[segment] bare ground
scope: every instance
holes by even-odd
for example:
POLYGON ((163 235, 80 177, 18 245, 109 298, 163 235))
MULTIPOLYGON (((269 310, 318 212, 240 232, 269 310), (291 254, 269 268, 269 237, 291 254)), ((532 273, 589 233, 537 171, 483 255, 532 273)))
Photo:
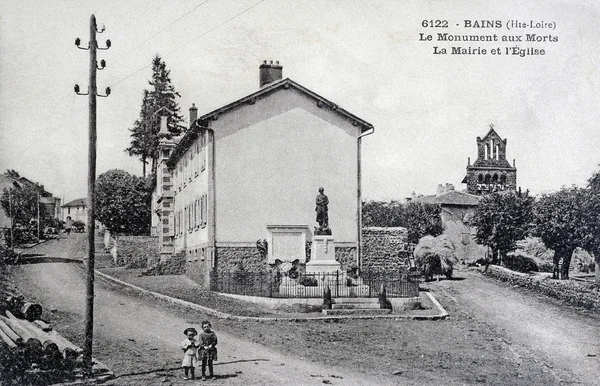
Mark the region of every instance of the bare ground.
MULTIPOLYGON (((253 322, 211 319, 220 339, 220 360, 214 371, 221 377, 212 383, 243 384, 370 384, 430 385, 439 384, 544 385, 563 384, 597 385, 599 372, 598 318, 556 305, 475 274, 463 274, 464 280, 442 281, 427 285, 452 316, 446 321, 363 320, 288 322, 253 322)), ((109 366, 119 377, 110 384, 120 385, 149 384, 190 384, 180 379, 178 343, 184 327, 199 324, 207 315, 172 306, 102 282, 97 282, 95 340, 95 356, 109 366)), ((49 263, 15 267, 12 274, 21 291, 54 311, 46 314, 60 332, 81 345, 83 326, 83 271, 74 264, 49 263)), ((74 250, 68 244, 74 241, 66 241, 60 250, 74 250)))

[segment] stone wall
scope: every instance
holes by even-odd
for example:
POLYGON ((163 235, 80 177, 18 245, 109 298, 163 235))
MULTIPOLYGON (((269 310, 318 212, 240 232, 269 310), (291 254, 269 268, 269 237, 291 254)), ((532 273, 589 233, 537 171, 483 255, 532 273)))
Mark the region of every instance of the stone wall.
POLYGON ((408 237, 406 228, 400 227, 391 227, 387 228, 381 227, 364 227, 362 233, 362 261, 361 268, 363 271, 374 270, 398 270, 401 265, 408 265, 408 259, 404 256, 398 256, 407 240, 408 237))
POLYGON ((164 261, 160 262, 145 271, 141 274, 147 276, 162 275, 181 275, 185 273, 186 261, 186 257, 185 252, 181 252, 173 255, 164 261))
POLYGON ((148 260, 159 255, 158 244, 158 239, 154 236, 119 236, 117 240, 117 266, 125 266, 129 268, 146 268, 148 265, 148 260))
POLYGON ((561 300, 568 304, 579 307, 583 307, 596 312, 600 312, 600 288, 591 283, 581 283, 570 280, 554 280, 546 276, 531 276, 527 274, 512 271, 503 267, 490 265, 484 274, 494 277, 499 280, 504 281, 512 285, 522 287, 561 300))
POLYGON ((335 258, 341 265, 340 270, 345 271, 353 265, 357 263, 357 247, 336 247, 335 252, 335 258))
POLYGON ((217 247, 216 256, 216 266, 218 272, 230 272, 239 268, 240 264, 248 271, 265 271, 269 269, 266 256, 260 253, 257 247, 217 247))

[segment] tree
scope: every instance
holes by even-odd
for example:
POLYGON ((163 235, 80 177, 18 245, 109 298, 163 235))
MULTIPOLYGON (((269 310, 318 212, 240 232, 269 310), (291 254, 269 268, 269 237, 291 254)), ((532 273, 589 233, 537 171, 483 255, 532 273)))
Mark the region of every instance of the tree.
POLYGON ((404 219, 403 211, 404 212, 403 204, 398 201, 392 200, 391 202, 379 201, 366 201, 362 203, 362 213, 363 225, 366 227, 395 227, 402 226, 404 219))
POLYGON ((409 202, 404 206, 404 219, 403 224, 408 230, 408 242, 411 243, 417 244, 422 237, 429 235, 435 237, 443 233, 444 227, 441 218, 441 208, 437 205, 433 204, 409 202))
POLYGON ((576 187, 564 188, 557 192, 543 195, 535 205, 535 232, 541 238, 545 245, 555 251, 553 260, 554 270, 554 278, 558 278, 558 264, 562 258, 563 264, 559 274, 562 279, 568 279, 568 275, 571 258, 575 248, 589 246, 589 235, 591 231, 589 217, 585 212, 586 207, 590 194, 588 190, 576 187))
POLYGON ((594 256, 595 260, 595 272, 596 284, 600 286, 600 171, 593 174, 591 178, 588 180, 587 191, 587 196, 584 204, 583 213, 585 217, 586 227, 587 229, 584 242, 584 248, 594 256))
POLYGON ((40 205, 38 200, 43 189, 39 184, 31 184, 23 184, 21 188, 16 188, 4 189, 0 198, 0 204, 7 217, 12 216, 13 230, 15 233, 14 241, 16 245, 25 242, 33 241, 37 232, 37 227, 38 209, 40 220, 40 228, 43 229, 52 222, 52 216, 47 210, 45 205, 40 205))
POLYGON ((151 187, 149 179, 132 175, 122 170, 114 169, 101 174, 96 181, 96 211, 98 220, 113 234, 145 235, 149 233, 151 222, 151 187))
POLYGON ((476 241, 480 244, 488 246, 492 250, 493 261, 499 258, 501 262, 508 252, 515 250, 517 241, 524 239, 530 233, 533 220, 533 206, 535 201, 534 197, 529 196, 529 192, 510 192, 505 192, 495 193, 485 196, 480 202, 470 223, 477 228, 476 235, 476 241))
POLYGON ((173 135, 179 135, 186 127, 182 125, 183 119, 176 98, 181 96, 175 90, 165 63, 157 54, 152 60, 152 79, 149 83, 152 90, 144 90, 144 94, 139 118, 130 130, 132 139, 130 148, 125 149, 130 156, 139 157, 143 164, 143 176, 146 177, 146 167, 149 157, 152 161, 151 173, 155 175, 157 163, 160 123, 160 115, 167 114, 167 130, 173 135), (156 114, 160 108, 164 108, 160 114, 156 114))

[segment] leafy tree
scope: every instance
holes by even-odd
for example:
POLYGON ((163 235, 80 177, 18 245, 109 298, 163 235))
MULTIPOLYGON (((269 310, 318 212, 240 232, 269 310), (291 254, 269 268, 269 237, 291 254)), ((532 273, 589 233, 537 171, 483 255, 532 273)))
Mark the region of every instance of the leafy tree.
POLYGON ((15 244, 20 244, 23 242, 33 241, 35 237, 32 235, 37 234, 37 225, 38 209, 39 207, 40 225, 41 230, 52 223, 52 216, 47 210, 45 205, 40 205, 38 200, 40 194, 43 190, 39 184, 23 184, 21 188, 16 188, 4 189, 0 198, 0 205, 8 218, 12 213, 13 228, 15 235, 15 244), (22 237, 17 237, 17 235, 22 235, 22 237))
POLYGON ((476 235, 476 239, 478 243, 490 247, 494 261, 498 258, 503 259, 507 253, 516 249, 518 241, 525 238, 530 233, 533 220, 533 215, 534 197, 530 196, 528 190, 524 193, 520 192, 506 192, 494 193, 483 197, 479 204, 470 223, 477 228, 476 235))
POLYGON ((113 234, 122 234, 143 235, 149 233, 151 222, 151 191, 149 179, 132 175, 122 170, 114 169, 101 174, 96 181, 96 212, 98 220, 113 234))
POLYGON ((366 201, 362 203, 362 211, 363 225, 367 227, 379 226, 380 227, 393 227, 402 226, 404 219, 404 209, 402 204, 398 201, 392 200, 391 202, 379 201, 366 201))
POLYGON ((404 220, 402 226, 405 226, 408 230, 408 242, 411 243, 417 244, 421 238, 427 235, 430 235, 434 237, 443 233, 444 227, 441 218, 441 209, 438 205, 432 204, 409 202, 404 206, 404 220))
POLYGON ((590 195, 588 190, 576 187, 564 188, 557 192, 543 195, 535 205, 535 232, 541 238, 545 245, 555 251, 553 260, 554 270, 554 278, 558 278, 558 264, 561 258, 563 262, 560 274, 562 279, 568 279, 568 275, 571 258, 575 248, 587 246, 591 232, 589 217, 586 213, 586 208, 590 195))
POLYGON ((584 241, 584 248, 594 255, 596 266, 596 271, 595 275, 596 279, 596 284, 600 286, 600 201, 600 171, 593 174, 593 175, 588 181, 587 192, 588 196, 584 204, 584 210, 583 210, 587 227, 586 237, 584 241))
POLYGON ((440 215, 441 210, 437 205, 411 202, 403 204, 395 200, 389 202, 381 201, 371 201, 363 202, 362 208, 363 226, 398 227, 404 227, 408 229, 408 242, 416 244, 420 238, 426 235, 437 236, 443 232, 443 226, 440 215))
POLYGON ((158 54, 153 58, 152 65, 152 78, 149 82, 152 90, 144 90, 144 93, 140 115, 130 130, 132 139, 130 147, 126 149, 130 156, 139 157, 143 164, 143 175, 146 176, 146 166, 149 158, 152 160, 151 172, 155 174, 157 165, 157 161, 160 125, 160 116, 167 114, 167 130, 173 135, 179 135, 186 127, 182 125, 183 119, 176 99, 181 95, 175 90, 170 77, 170 70, 167 70, 166 64, 158 54), (159 114, 155 113, 162 108, 166 108, 159 114))

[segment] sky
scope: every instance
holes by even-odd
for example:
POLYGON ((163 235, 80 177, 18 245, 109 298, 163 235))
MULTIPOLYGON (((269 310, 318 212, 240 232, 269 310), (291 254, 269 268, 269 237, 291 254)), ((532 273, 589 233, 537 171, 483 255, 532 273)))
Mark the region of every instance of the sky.
POLYGON ((363 199, 402 199, 415 193, 434 194, 439 183, 451 183, 461 190, 469 156, 472 163, 477 155, 476 137, 486 135, 492 123, 500 136, 507 139, 507 159, 516 161, 518 185, 536 194, 551 192, 572 184, 583 186, 600 165, 599 50, 600 3, 590 0, 501 1, 281 0, 127 0, 84 1, 80 0, 5 0, 0 3, 0 173, 12 168, 67 201, 87 195, 88 98, 73 93, 74 83, 87 90, 90 53, 74 46, 75 37, 87 46, 91 13, 107 29, 96 37, 101 47, 108 38, 112 43, 111 49, 98 52, 98 60, 105 59, 108 67, 96 74, 99 93, 110 85, 111 96, 97 99, 97 175, 116 167, 141 176, 141 162, 123 151, 130 145, 129 129, 138 117, 144 88, 149 88, 152 56, 158 54, 166 61, 175 88, 182 95, 178 102, 185 118, 193 102, 201 115, 258 90, 258 68, 263 60, 278 60, 283 66, 283 74, 374 125, 376 131, 363 139, 363 199), (533 42, 437 42, 438 33, 457 35, 510 35, 525 38, 525 34, 551 35, 559 41, 533 42), (450 50, 454 46, 486 48, 486 55, 433 54, 434 47, 450 50), (499 20, 501 28, 465 28, 465 20, 499 20), (507 55, 505 50, 516 45, 524 49, 544 50, 544 55, 507 55), (424 26, 433 20, 448 21, 446 28, 424 26), (528 28, 509 28, 511 19, 527 24, 528 28), (432 41, 419 41, 420 34, 432 34, 432 41), (550 28, 529 28, 539 23, 550 28), (490 53, 500 47, 500 56, 490 53))

